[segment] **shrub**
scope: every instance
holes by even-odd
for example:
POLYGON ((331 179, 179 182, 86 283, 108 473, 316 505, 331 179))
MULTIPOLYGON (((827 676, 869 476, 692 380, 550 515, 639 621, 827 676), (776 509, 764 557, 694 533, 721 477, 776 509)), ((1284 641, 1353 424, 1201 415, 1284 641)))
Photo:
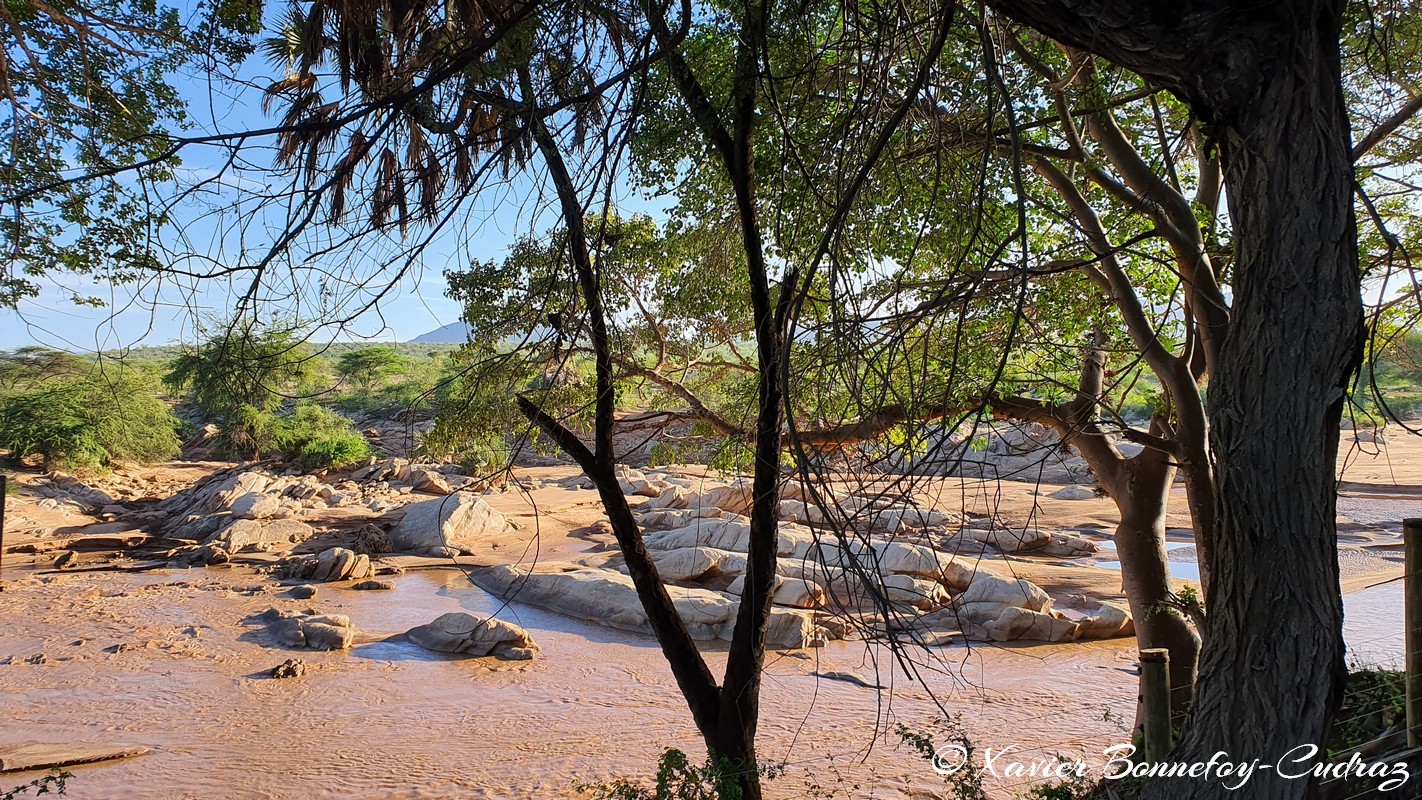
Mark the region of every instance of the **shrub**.
MULTIPOLYGON (((694 765, 683 751, 669 748, 665 750, 659 759, 654 785, 649 787, 621 778, 603 782, 573 784, 575 790, 590 795, 597 800, 737 800, 743 796, 736 778, 741 767, 725 759, 710 759, 703 765, 694 765)), ((755 767, 763 778, 773 779, 783 774, 783 765, 766 764, 755 767)))
POLYGON ((337 434, 328 434, 308 442, 301 448, 299 459, 303 469, 310 470, 325 468, 339 469, 353 465, 368 458, 371 454, 371 449, 365 437, 354 430, 337 434))
POLYGON ((369 457, 371 450, 365 438, 353 428, 350 420, 334 412, 313 404, 305 404, 296 407, 290 416, 277 418, 273 427, 275 448, 298 459, 304 469, 337 468, 349 465, 369 457))
POLYGON ((0 793, 0 800, 15 800, 28 794, 33 790, 35 795, 40 795, 53 793, 57 795, 67 795, 67 780, 73 777, 72 773, 56 769, 52 769, 49 774, 42 777, 0 793))
POLYGON ((229 455, 241 458, 260 458, 263 452, 270 452, 276 447, 275 432, 277 417, 271 412, 244 403, 230 410, 223 421, 218 439, 219 446, 229 455))
POLYGON ((178 421, 166 404, 155 395, 154 388, 131 374, 92 374, 75 377, 63 377, 45 381, 30 388, 0 396, 0 447, 8 448, 15 456, 41 455, 49 468, 98 469, 123 461, 150 463, 173 457, 179 452, 178 421))

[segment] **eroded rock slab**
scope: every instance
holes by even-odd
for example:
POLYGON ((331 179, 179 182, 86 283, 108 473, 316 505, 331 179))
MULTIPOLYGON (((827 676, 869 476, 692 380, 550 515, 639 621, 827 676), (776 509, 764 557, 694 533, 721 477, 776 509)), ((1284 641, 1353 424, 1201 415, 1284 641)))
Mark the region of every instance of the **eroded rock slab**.
POLYGON ((275 608, 271 608, 252 619, 267 626, 269 631, 279 644, 287 647, 317 650, 348 650, 354 643, 355 630, 346 615, 285 612, 275 608))
POLYGON ((406 635, 412 641, 428 650, 481 657, 490 655, 510 660, 529 660, 539 648, 528 632, 516 625, 487 615, 474 615, 462 612, 452 612, 444 614, 427 624, 410 629, 406 635))
POLYGON ((283 577, 322 582, 332 582, 350 580, 362 580, 374 576, 374 568, 368 556, 364 554, 358 554, 348 549, 335 547, 314 555, 300 557, 287 562, 281 568, 280 573, 283 577))
POLYGON ((480 539, 507 531, 510 527, 505 517, 479 497, 470 493, 462 492, 440 498, 406 505, 403 518, 388 534, 388 542, 395 550, 433 556, 474 552, 480 539))
MULTIPOLYGON (((611 570, 586 568, 560 572, 528 572, 506 566, 471 569, 471 577, 481 588, 503 599, 525 603, 623 630, 651 634, 651 628, 630 577, 611 570)), ((667 590, 690 635, 697 640, 730 640, 739 606, 738 600, 725 593, 705 589, 668 586, 667 590)), ((816 623, 812 612, 784 608, 773 608, 766 645, 780 649, 795 649, 822 644, 828 633, 816 623)))

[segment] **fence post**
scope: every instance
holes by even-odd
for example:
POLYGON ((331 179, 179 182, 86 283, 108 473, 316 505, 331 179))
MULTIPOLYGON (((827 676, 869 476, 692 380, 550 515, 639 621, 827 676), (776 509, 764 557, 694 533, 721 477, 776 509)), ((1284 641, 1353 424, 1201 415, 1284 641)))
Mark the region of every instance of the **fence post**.
POLYGON ((1140 701, 1143 714, 1142 727, 1144 755, 1147 761, 1153 763, 1163 761, 1171 750, 1172 740, 1169 664, 1169 651, 1164 648, 1146 648, 1139 651, 1140 683, 1140 701))
POLYGON ((1403 521, 1405 554, 1404 565, 1405 623, 1406 721, 1408 732, 1408 748, 1417 748, 1422 737, 1422 518, 1410 518, 1403 521))

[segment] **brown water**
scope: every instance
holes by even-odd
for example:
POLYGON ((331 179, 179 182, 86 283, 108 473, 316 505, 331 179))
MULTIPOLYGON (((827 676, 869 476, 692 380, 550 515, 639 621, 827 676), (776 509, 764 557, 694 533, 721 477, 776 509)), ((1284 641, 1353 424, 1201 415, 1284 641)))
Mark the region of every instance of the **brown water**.
MULTIPOLYGON (((75 769, 69 796, 76 798, 509 798, 570 796, 573 781, 649 773, 664 746, 698 752, 699 741, 659 652, 649 639, 525 608, 504 610, 504 616, 532 630, 544 651, 534 663, 441 657, 391 636, 450 610, 494 611, 499 604, 451 571, 400 576, 395 592, 356 592, 323 586, 316 601, 283 600, 261 577, 237 572, 177 571, 140 575, 66 575, 44 586, 27 580, 0 594, 7 623, 0 635, 0 657, 45 654, 46 663, 0 665, 0 741, 101 741, 153 748, 144 758, 75 769), (271 605, 349 614, 367 640, 345 653, 292 652, 271 647, 262 630, 241 620, 271 605), (306 661, 312 672, 297 680, 268 680, 261 673, 293 655, 306 661), (123 642, 136 650, 110 654, 104 649, 123 642)), ((856 797, 932 797, 941 780, 903 747, 874 735, 899 722, 925 730, 942 706, 958 714, 980 746, 1018 745, 1034 754, 1093 752, 1123 739, 1122 720, 1104 720, 1108 707, 1128 719, 1134 692, 1130 640, 1112 642, 1014 648, 954 647, 915 657, 922 681, 883 661, 885 651, 849 641, 801 654, 773 655, 767 669, 760 756, 789 763, 787 775, 771 785, 771 796, 804 797, 807 779, 856 797), (892 688, 886 692, 813 676, 815 670, 853 672, 892 688)))

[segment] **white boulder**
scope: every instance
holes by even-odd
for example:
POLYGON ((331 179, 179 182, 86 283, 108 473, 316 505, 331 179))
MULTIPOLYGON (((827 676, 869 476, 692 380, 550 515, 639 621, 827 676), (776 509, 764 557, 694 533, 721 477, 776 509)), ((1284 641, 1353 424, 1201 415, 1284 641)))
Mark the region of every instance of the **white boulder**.
POLYGON ((470 493, 461 492, 444 497, 411 504, 405 507, 403 519, 388 533, 389 542, 397 550, 429 555, 445 555, 451 552, 470 552, 481 539, 507 531, 510 527, 505 517, 482 499, 470 493))

